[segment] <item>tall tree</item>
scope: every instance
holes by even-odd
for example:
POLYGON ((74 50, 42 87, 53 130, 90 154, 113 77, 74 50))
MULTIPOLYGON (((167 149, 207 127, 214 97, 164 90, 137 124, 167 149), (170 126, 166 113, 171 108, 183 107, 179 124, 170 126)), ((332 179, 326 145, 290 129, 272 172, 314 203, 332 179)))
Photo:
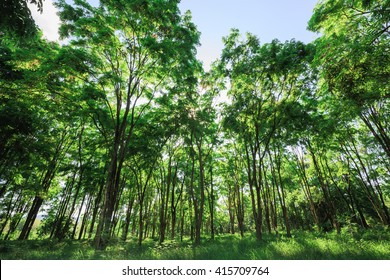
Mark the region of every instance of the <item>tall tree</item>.
POLYGON ((226 110, 225 124, 227 128, 234 131, 246 156, 246 172, 251 195, 253 218, 255 222, 257 239, 262 240, 262 226, 264 217, 270 230, 269 209, 269 201, 265 195, 268 184, 266 173, 267 168, 266 155, 271 148, 270 143, 287 128, 290 120, 287 112, 299 111, 299 105, 310 90, 311 72, 308 62, 310 58, 310 46, 306 46, 302 43, 293 41, 282 44, 276 40, 269 44, 260 45, 259 39, 248 33, 245 41, 241 41, 238 30, 234 30, 225 40, 225 48, 222 53, 221 62, 222 72, 229 80, 230 86, 229 93, 232 97, 232 103, 226 110))
POLYGON ((191 77, 195 51, 195 46, 198 41, 198 34, 188 15, 181 16, 176 1, 158 1, 154 0, 144 1, 102 1, 99 7, 93 7, 83 0, 77 0, 74 6, 69 5, 64 1, 59 1, 60 15, 63 22, 60 30, 63 37, 72 37, 71 45, 85 53, 89 59, 84 62, 90 66, 84 75, 84 91, 92 100, 86 102, 93 102, 94 109, 104 108, 104 120, 101 113, 93 112, 94 121, 104 137, 109 156, 109 164, 105 186, 103 206, 95 240, 96 248, 104 248, 109 237, 113 223, 114 206, 118 200, 119 188, 123 166, 127 153, 127 149, 138 121, 155 96, 163 93, 165 89, 179 80, 191 77))
POLYGON ((388 80, 390 73, 390 52, 388 48, 390 40, 390 1, 363 1, 341 0, 333 1, 323 0, 318 2, 308 26, 311 30, 320 32, 324 34, 317 40, 317 63, 322 67, 321 75, 324 81, 323 86, 323 92, 329 91, 348 104, 348 109, 361 119, 368 128, 389 159, 390 157, 389 117, 387 113, 389 109, 389 94, 390 90, 388 80))

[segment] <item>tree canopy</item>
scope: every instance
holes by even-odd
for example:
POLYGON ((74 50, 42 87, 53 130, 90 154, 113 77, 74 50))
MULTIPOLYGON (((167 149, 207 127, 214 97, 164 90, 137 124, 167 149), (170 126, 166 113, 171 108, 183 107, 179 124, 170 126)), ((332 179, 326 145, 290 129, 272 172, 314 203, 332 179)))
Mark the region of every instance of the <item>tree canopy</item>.
MULTIPOLYGON (((319 39, 307 44, 295 40, 261 43, 261 38, 233 29, 223 40, 224 48, 209 72, 204 71, 196 56, 200 33, 192 21, 190 12, 180 13, 177 0, 102 0, 96 7, 83 0, 55 2, 61 19, 60 36, 67 41, 61 45, 43 39, 32 19, 26 1, 2 1, 6 17, 1 17, 0 56, 0 238, 5 239, 93 239, 95 248, 103 251, 112 240, 135 240, 139 246, 149 237, 161 244, 170 239, 182 240, 189 237, 198 246, 206 236, 213 239, 220 234, 253 234, 258 241, 268 234, 292 236, 296 230, 340 233, 390 225, 390 106, 389 100, 390 54, 390 1, 319 0, 308 25, 309 29, 320 34, 319 39)), ((31 1, 41 11, 43 1, 31 1)))

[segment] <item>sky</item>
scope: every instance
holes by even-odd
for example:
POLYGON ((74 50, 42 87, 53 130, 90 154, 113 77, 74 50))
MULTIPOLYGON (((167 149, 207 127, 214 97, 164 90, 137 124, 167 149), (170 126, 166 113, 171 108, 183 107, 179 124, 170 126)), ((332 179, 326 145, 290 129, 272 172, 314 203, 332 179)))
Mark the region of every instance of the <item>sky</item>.
MULTIPOLYGON (((179 6, 183 14, 187 9, 192 12, 193 21, 201 33, 201 45, 198 49, 198 57, 204 64, 205 70, 208 70, 210 63, 218 58, 223 47, 222 38, 228 35, 232 28, 238 28, 242 34, 248 32, 257 36, 262 43, 270 42, 274 39, 278 39, 283 42, 287 40, 294 39, 307 43, 313 41, 317 35, 307 30, 307 23, 311 16, 312 12, 317 0, 205 0, 182 0, 179 6)), ((56 9, 52 4, 53 0, 44 0, 44 14, 37 13, 34 5, 32 8, 33 15, 38 25, 43 31, 45 36, 50 40, 58 40, 58 32, 59 20, 56 14, 56 9)), ((91 0, 92 3, 97 3, 97 0, 91 0)))
POLYGON ((189 9, 192 13, 193 21, 197 26, 201 34, 201 42, 202 46, 198 49, 198 57, 205 62, 206 71, 209 63, 219 57, 223 47, 222 38, 228 35, 232 28, 238 28, 243 35, 248 32, 255 35, 259 38, 261 43, 271 42, 275 38, 283 42, 294 38, 297 40, 307 43, 312 41, 316 38, 316 34, 308 31, 306 28, 317 0, 242 0, 238 1, 216 0, 182 0, 180 6, 182 12, 189 9))

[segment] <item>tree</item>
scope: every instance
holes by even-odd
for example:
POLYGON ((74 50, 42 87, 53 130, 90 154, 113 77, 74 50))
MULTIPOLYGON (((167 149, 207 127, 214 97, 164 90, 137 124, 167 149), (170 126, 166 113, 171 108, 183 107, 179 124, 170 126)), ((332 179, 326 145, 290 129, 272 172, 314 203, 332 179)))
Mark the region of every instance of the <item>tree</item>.
POLYGON ((14 33, 20 38, 26 39, 32 37, 37 34, 37 27, 33 18, 32 17, 31 12, 27 4, 29 2, 36 5, 39 12, 43 11, 43 0, 3 0, 0 4, 0 9, 2 12, 2 16, 0 19, 0 30, 2 30, 0 37, 4 35, 4 31, 14 33))
POLYGON ((86 101, 93 103, 94 108, 104 108, 104 121, 97 111, 93 113, 94 121, 105 139, 109 155, 109 164, 105 186, 103 207, 96 237, 96 248, 104 248, 109 238, 113 221, 114 205, 118 199, 119 187, 123 166, 127 153, 127 148, 131 141, 133 133, 139 119, 155 97, 160 94, 164 94, 164 89, 174 84, 176 80, 191 77, 192 65, 194 59, 195 47, 198 41, 198 33, 190 21, 189 15, 180 16, 176 1, 101 1, 101 5, 96 8, 81 0, 75 2, 75 6, 68 5, 63 1, 59 1, 60 15, 63 22, 60 30, 63 37, 73 36, 72 45, 76 48, 85 53, 88 58, 85 62, 90 66, 84 75, 84 92, 94 99, 86 101))
POLYGON ((390 74, 390 54, 388 47, 390 40, 390 1, 361 1, 339 0, 337 1, 320 1, 317 5, 308 26, 311 30, 323 33, 317 42, 317 62, 321 67, 321 75, 324 81, 323 86, 323 92, 329 91, 347 104, 354 115, 359 117, 369 129, 386 154, 390 159, 390 142, 388 124, 389 120, 387 112, 389 111, 389 89, 388 78, 390 74))
POLYGON ((207 170, 206 165, 208 160, 212 160, 211 156, 212 150, 217 141, 217 127, 214 121, 216 117, 216 112, 212 105, 213 99, 215 96, 215 92, 207 90, 197 96, 193 95, 190 100, 187 109, 186 123, 185 124, 189 131, 190 135, 186 135, 185 140, 188 147, 188 152, 192 162, 191 173, 190 177, 191 181, 189 191, 193 206, 195 217, 195 234, 194 245, 200 245, 201 239, 201 231, 204 215, 206 196, 206 174, 207 170), (198 179, 196 182, 195 174, 198 179), (197 172, 194 168, 198 168, 197 172))
MULTIPOLYGON (((272 148, 271 143, 287 131, 291 134, 291 128, 288 124, 291 120, 288 112, 300 112, 300 103, 304 101, 306 94, 311 91, 311 71, 309 67, 310 53, 311 46, 306 46, 302 43, 293 41, 283 44, 275 40, 269 44, 260 45, 259 39, 248 33, 245 41, 240 41, 238 30, 234 30, 225 40, 225 48, 222 53, 221 62, 219 67, 224 75, 229 79, 230 85, 229 93, 232 97, 232 104, 225 109, 225 127, 234 132, 245 154, 247 177, 251 195, 253 218, 255 222, 257 239, 262 240, 262 230, 263 218, 265 218, 269 231, 271 230, 270 217, 270 212, 273 208, 270 193, 267 175, 267 154, 272 148)), ((285 222, 288 226, 288 214, 284 213, 285 222)))

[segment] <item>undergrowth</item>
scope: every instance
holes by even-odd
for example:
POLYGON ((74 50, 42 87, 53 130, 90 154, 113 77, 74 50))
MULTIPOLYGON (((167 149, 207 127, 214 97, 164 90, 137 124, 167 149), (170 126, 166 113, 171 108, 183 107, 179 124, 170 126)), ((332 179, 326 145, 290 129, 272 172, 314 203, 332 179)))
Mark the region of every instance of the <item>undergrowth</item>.
POLYGON ((365 260, 378 259, 390 260, 390 233, 385 229, 381 230, 370 230, 362 232, 353 232, 343 231, 342 234, 310 232, 295 232, 291 239, 281 235, 265 235, 262 241, 257 241, 253 235, 247 235, 242 238, 237 235, 224 235, 218 236, 213 240, 205 238, 200 246, 194 246, 190 240, 179 241, 169 240, 161 244, 151 239, 145 240, 140 248, 135 239, 126 242, 114 241, 104 251, 94 250, 91 241, 77 241, 69 240, 60 242, 53 240, 0 241, 0 259, 26 259, 97 260, 103 259, 110 260, 229 260, 324 260, 361 259, 365 260))

